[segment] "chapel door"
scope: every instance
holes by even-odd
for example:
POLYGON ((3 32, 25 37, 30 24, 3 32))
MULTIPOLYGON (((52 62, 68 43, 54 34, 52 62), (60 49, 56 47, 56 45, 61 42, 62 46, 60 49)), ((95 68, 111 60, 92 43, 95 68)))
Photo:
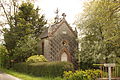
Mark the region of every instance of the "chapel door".
POLYGON ((62 53, 61 57, 61 61, 68 61, 68 56, 65 52, 63 53, 62 53))

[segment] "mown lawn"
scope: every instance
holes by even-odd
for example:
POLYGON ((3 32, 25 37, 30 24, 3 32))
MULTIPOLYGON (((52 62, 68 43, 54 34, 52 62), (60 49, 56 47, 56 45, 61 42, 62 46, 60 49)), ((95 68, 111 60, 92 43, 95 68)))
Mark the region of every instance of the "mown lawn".
POLYGON ((42 77, 37 77, 26 74, 21 73, 13 71, 14 70, 3 69, 5 68, 0 68, 0 71, 4 72, 19 78, 23 80, 66 80, 59 77, 54 78, 42 77))

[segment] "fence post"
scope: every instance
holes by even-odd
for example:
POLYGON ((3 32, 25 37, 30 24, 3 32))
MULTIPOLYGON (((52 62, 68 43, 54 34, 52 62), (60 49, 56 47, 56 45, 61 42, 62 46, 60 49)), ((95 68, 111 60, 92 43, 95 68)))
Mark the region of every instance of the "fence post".
POLYGON ((109 80, 111 80, 111 67, 115 67, 115 63, 111 63, 107 64, 104 64, 105 67, 108 67, 108 76, 109 80))
POLYGON ((108 74, 109 80, 111 80, 111 66, 108 66, 108 74))

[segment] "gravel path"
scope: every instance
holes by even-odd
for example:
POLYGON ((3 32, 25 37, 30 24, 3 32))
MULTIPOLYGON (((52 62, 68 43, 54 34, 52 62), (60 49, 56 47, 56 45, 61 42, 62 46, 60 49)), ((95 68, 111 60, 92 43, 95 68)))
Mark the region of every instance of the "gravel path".
POLYGON ((20 79, 19 79, 15 77, 5 73, 1 72, 0 73, 0 80, 22 80, 20 79))

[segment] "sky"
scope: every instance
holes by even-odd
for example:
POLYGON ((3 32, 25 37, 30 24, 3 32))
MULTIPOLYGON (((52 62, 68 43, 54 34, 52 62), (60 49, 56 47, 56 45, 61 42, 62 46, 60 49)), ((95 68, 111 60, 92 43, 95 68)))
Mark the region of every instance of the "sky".
MULTIPOLYGON (((40 13, 44 14, 46 19, 47 19, 48 23, 49 25, 49 23, 53 23, 54 21, 55 16, 56 16, 55 12, 58 7, 59 13, 60 18, 63 12, 64 13, 66 14, 66 19, 69 24, 73 27, 75 27, 75 25, 73 24, 75 20, 77 15, 83 11, 83 3, 88 0, 28 0, 31 1, 36 1, 34 3, 37 8, 37 6, 41 9, 40 13)), ((3 38, 2 34, 1 36, 0 34, 0 38, 3 38)))
POLYGON ((36 0, 35 4, 37 7, 38 5, 40 9, 41 8, 42 13, 45 14, 46 19, 50 22, 53 21, 55 16, 56 16, 55 12, 58 7, 60 18, 63 12, 64 13, 68 16, 66 16, 66 20, 67 20, 69 24, 73 25, 73 24, 75 20, 75 16, 82 12, 83 10, 83 3, 88 0, 36 0))
MULTIPOLYGON (((29 1, 30 1, 34 3, 37 8, 38 6, 41 10, 40 9, 40 13, 44 14, 46 19, 48 20, 48 24, 51 23, 55 22, 54 21, 55 16, 56 16, 55 12, 58 7, 59 13, 60 18, 63 12, 64 13, 67 15, 66 18, 66 19, 70 25, 74 25, 73 24, 76 19, 76 16, 80 13, 82 12, 84 7, 83 8, 84 2, 89 1, 87 0, 17 0, 20 5, 22 1, 26 1, 24 2, 29 1)), ((10 3, 8 2, 12 0, 4 0, 2 1, 7 1, 7 3, 10 3)))

